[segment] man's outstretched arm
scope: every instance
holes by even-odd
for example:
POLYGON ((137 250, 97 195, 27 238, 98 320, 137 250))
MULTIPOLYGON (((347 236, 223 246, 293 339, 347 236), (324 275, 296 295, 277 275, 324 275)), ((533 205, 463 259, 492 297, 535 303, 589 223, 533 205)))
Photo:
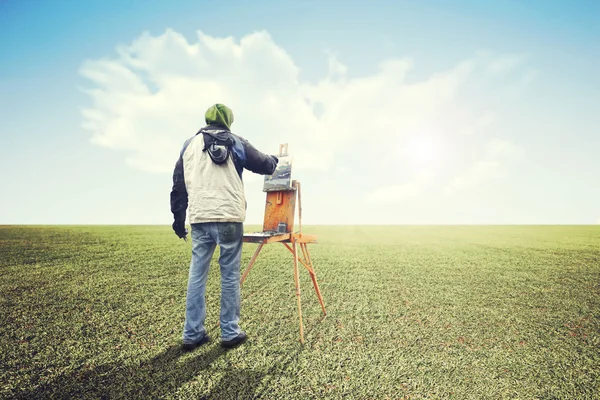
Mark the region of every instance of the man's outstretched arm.
POLYGON ((269 175, 273 174, 277 166, 279 159, 275 156, 263 153, 258 150, 244 138, 240 138, 244 146, 246 161, 244 167, 245 168, 252 172, 263 175, 269 175))

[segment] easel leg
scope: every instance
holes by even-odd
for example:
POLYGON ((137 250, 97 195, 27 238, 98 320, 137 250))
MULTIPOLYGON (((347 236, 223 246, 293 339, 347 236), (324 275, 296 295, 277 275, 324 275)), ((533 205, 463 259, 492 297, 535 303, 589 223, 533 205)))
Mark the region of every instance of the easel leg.
POLYGON ((323 311, 323 314, 326 315, 326 311, 323 300, 314 270, 314 267, 311 260, 306 243, 301 243, 301 247, 303 254, 304 258, 310 267, 309 273, 311 277, 314 287, 323 311))
POLYGON ((293 245, 294 267, 294 275, 296 288, 296 292, 298 307, 299 320, 300 332, 300 339, 301 343, 304 343, 303 328, 302 314, 301 303, 301 298, 300 283, 299 274, 298 261, 296 241, 293 239, 293 245))
POLYGON ((249 273, 259 254, 264 244, 265 243, 260 243, 255 252, 241 278, 240 286, 241 286, 249 273))

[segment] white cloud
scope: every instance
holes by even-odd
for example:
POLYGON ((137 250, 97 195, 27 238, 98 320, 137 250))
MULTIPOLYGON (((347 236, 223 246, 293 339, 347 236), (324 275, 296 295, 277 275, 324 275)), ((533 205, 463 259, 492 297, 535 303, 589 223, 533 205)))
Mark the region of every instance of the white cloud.
POLYGON ((400 185, 386 186, 379 188, 366 196, 366 200, 373 203, 392 203, 405 200, 417 196, 421 191, 421 187, 413 181, 405 184, 400 185))
POLYGON ((488 70, 491 74, 496 75, 503 75, 508 73, 512 71, 517 68, 522 61, 523 57, 515 55, 508 55, 496 59, 492 61, 489 65, 488 70))
POLYGON ((523 75, 521 81, 522 84, 528 84, 535 80, 538 76, 539 75, 539 71, 535 69, 531 68, 529 68, 523 75))
MULTIPOLYGON (((265 32, 251 33, 238 40, 231 37, 217 38, 201 33, 190 43, 179 33, 169 30, 157 37, 144 33, 130 45, 119 47, 115 58, 90 60, 83 63, 80 71, 94 86, 84 89, 93 103, 82 111, 83 126, 91 132, 93 144, 123 152, 128 163, 136 168, 159 173, 170 173, 182 143, 204 125, 204 112, 212 103, 221 102, 232 108, 235 118, 232 130, 248 139, 263 152, 276 152, 279 143, 289 142, 296 171, 310 168, 329 169, 338 154, 360 154, 365 163, 360 167, 364 176, 374 176, 373 183, 378 189, 366 197, 371 201, 400 200, 418 196, 430 184, 418 177, 426 169, 438 169, 443 172, 431 175, 440 179, 447 174, 446 186, 458 189, 501 174, 502 164, 512 160, 506 155, 520 151, 517 146, 505 140, 490 141, 487 148, 478 149, 488 158, 475 159, 466 167, 456 161, 465 159, 460 139, 470 133, 484 134, 489 127, 497 122, 497 111, 480 105, 474 93, 484 98, 493 97, 493 90, 485 86, 488 73, 501 74, 520 68, 521 58, 512 56, 496 58, 478 55, 446 71, 440 71, 423 80, 407 82, 407 77, 416 66, 411 59, 392 59, 381 62, 377 71, 371 75, 348 78, 349 67, 338 60, 334 53, 328 53, 328 75, 316 84, 302 82, 299 77, 299 68, 290 55, 265 32), (393 168, 379 169, 383 166, 398 168, 411 159, 404 156, 408 145, 417 136, 428 136, 439 148, 433 156, 424 148, 421 161, 434 157, 435 165, 404 165, 402 177, 393 168), (479 77, 477 86, 470 90, 469 97, 463 96, 463 89, 473 76, 479 77)), ((335 166, 345 172, 344 163, 335 166)))
POLYGON ((444 190, 445 194, 452 194, 463 189, 474 186, 490 179, 504 177, 504 172, 499 162, 491 160, 479 160, 465 171, 465 172, 453 178, 445 188, 444 190))
POLYGON ((515 144, 510 141, 496 138, 493 138, 488 142, 486 150, 486 155, 489 159, 512 158, 520 158, 524 156, 525 150, 520 146, 515 144))
POLYGON ((489 180, 504 178, 508 175, 506 164, 524 157, 525 151, 522 147, 507 140, 495 138, 488 142, 481 159, 477 161, 462 172, 453 177, 444 188, 444 195, 454 194, 464 189, 475 186, 489 180))
POLYGON ((347 73, 348 68, 344 65, 338 60, 336 55, 328 51, 328 64, 329 78, 342 77, 347 73))
POLYGON ((488 110, 484 112, 477 118, 473 124, 467 126, 460 131, 461 134, 466 135, 471 135, 483 131, 488 127, 498 120, 498 117, 496 113, 488 110))
POLYGON ((298 69, 288 55, 274 43, 266 33, 257 33, 246 36, 237 44, 232 38, 220 39, 200 34, 196 43, 190 45, 179 33, 168 31, 157 38, 144 34, 130 46, 119 48, 119 58, 112 60, 86 61, 80 71, 98 87, 87 91, 93 102, 93 108, 84 110, 84 127, 91 130, 93 143, 106 147, 127 152, 129 163, 139 168, 152 171, 171 171, 181 144, 204 124, 204 111, 215 102, 225 103, 233 109, 235 121, 232 129, 266 151, 275 151, 279 143, 289 141, 291 148, 303 155, 299 158, 318 165, 319 158, 327 162, 327 155, 316 145, 319 132, 315 117, 300 92, 298 69))
POLYGON ((385 204, 402 202, 416 198, 421 195, 427 190, 431 188, 435 181, 434 176, 429 170, 423 169, 412 176, 410 181, 399 184, 387 185, 383 185, 379 187, 372 192, 363 197, 368 202, 374 204, 385 204))

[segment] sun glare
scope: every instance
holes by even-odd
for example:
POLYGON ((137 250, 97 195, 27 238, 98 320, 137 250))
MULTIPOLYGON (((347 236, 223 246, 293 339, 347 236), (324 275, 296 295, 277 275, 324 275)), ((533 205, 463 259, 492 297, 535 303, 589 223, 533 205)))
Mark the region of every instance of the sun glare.
POLYGON ((431 136, 415 136, 407 140, 406 148, 407 157, 414 163, 421 166, 431 166, 440 162, 441 156, 441 148, 439 140, 431 136))

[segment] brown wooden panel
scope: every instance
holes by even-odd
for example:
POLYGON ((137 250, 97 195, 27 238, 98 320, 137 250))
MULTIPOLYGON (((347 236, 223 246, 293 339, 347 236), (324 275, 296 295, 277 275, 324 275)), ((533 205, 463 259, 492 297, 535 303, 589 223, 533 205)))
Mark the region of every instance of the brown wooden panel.
POLYGON ((293 236, 296 242, 301 243, 316 243, 317 241, 317 236, 313 234, 304 234, 294 233, 293 236))
POLYGON ((279 191, 267 192, 263 227, 263 231, 277 231, 279 223, 283 222, 287 224, 286 232, 293 232, 296 201, 296 190, 287 190, 285 191, 279 191))

